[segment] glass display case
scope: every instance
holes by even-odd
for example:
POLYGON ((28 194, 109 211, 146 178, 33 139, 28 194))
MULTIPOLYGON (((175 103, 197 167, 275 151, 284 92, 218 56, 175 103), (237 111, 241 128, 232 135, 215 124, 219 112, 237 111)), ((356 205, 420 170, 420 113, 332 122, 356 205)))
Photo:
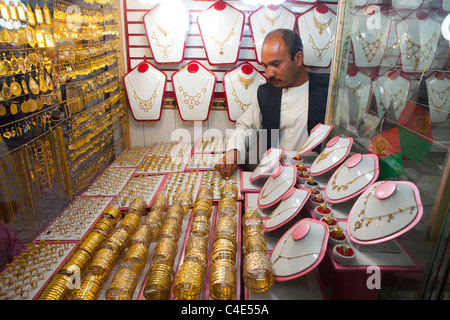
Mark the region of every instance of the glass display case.
POLYGON ((374 154, 378 156, 380 169, 378 180, 409 181, 417 185, 423 202, 423 215, 420 222, 414 228, 397 239, 423 269, 412 272, 393 271, 383 273, 378 299, 444 299, 448 280, 449 191, 448 187, 450 122, 448 116, 450 108, 449 35, 450 5, 448 1, 369 1, 345 0, 339 2, 337 38, 331 74, 327 118, 327 124, 333 124, 333 132, 329 135, 354 138, 353 152, 374 154))

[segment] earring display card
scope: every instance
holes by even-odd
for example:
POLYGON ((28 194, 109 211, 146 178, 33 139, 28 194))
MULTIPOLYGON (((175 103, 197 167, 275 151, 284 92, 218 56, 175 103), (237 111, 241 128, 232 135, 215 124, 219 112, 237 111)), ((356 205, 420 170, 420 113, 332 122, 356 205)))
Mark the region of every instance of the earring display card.
POLYGON ((136 170, 136 174, 156 174, 178 172, 183 172, 188 164, 190 155, 188 154, 184 154, 175 156, 167 155, 158 156, 154 155, 147 155, 139 165, 136 170))
POLYGON ((67 208, 54 219, 35 240, 39 241, 43 240, 52 241, 56 240, 73 241, 81 240, 98 219, 104 210, 112 200, 112 197, 77 197, 74 201, 69 204, 67 208))
POLYGON ((191 172, 186 172, 170 173, 165 183, 163 188, 162 193, 166 195, 168 199, 168 204, 171 205, 180 191, 188 191, 194 199, 202 184, 203 177, 203 173, 200 171, 193 171, 191 172))

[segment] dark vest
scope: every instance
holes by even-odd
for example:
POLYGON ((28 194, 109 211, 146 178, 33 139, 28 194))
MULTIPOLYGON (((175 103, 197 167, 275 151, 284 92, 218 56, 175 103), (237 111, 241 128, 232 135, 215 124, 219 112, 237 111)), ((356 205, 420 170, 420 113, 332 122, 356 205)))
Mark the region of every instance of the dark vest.
MULTIPOLYGON (((261 114, 262 116, 262 129, 267 129, 267 149, 271 148, 271 130, 280 128, 280 116, 281 104, 282 88, 276 88, 269 82, 258 87, 257 96, 261 114)), ((324 123, 325 117, 328 93, 329 76, 315 73, 308 73, 309 77, 309 94, 308 119, 308 133, 319 123, 324 123)), ((279 147, 277 146, 273 145, 273 147, 279 147)))

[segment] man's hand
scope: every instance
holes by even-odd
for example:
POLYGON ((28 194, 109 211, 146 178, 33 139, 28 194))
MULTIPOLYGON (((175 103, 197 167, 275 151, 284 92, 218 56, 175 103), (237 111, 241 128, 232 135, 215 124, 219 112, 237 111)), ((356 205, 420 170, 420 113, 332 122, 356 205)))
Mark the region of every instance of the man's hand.
POLYGON ((228 179, 229 179, 238 166, 237 164, 238 152, 236 149, 227 152, 224 157, 217 162, 215 166, 215 169, 220 173, 223 178, 228 179))

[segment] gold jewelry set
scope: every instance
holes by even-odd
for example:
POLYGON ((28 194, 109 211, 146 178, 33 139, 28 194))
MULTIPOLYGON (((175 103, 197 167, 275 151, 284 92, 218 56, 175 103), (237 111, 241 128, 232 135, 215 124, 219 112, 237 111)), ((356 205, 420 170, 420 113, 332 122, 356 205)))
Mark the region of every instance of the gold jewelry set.
MULTIPOLYGON (((252 100, 248 103, 243 102, 239 97, 239 96, 235 89, 233 81, 231 81, 232 89, 232 96, 234 97, 234 101, 238 104, 239 109, 243 112, 245 112, 252 103, 252 100)), ((252 77, 247 79, 238 74, 238 79, 245 89, 246 90, 253 84, 256 76, 256 74, 252 77)))
POLYGON ((178 90, 181 94, 182 95, 180 100, 185 104, 192 110, 193 109, 197 106, 203 104, 207 91, 207 87, 212 77, 213 76, 209 76, 205 84, 196 94, 192 95, 187 92, 184 88, 182 84, 179 79, 178 74, 176 75, 179 85, 178 90))
POLYGON ((443 89, 444 90, 438 90, 435 88, 430 84, 428 86, 427 84, 428 91, 427 91, 429 99, 429 104, 432 105, 433 109, 436 113, 440 113, 444 107, 448 105, 448 101, 450 94, 450 90, 448 90, 448 87, 443 89))
POLYGON ((397 215, 404 214, 409 213, 407 214, 412 214, 416 211, 417 207, 413 205, 406 207, 397 209, 392 212, 386 213, 371 217, 366 217, 366 213, 368 201, 373 197, 372 195, 375 190, 375 186, 364 198, 363 207, 358 215, 359 220, 355 222, 353 230, 356 231, 361 228, 365 226, 365 227, 369 227, 371 223, 378 222, 385 219, 389 224, 393 218, 397 215))
POLYGON ((374 41, 370 42, 364 39, 363 35, 359 31, 357 37, 357 38, 361 46, 363 52, 366 59, 369 63, 373 60, 380 49, 382 44, 382 34, 377 35, 377 37, 374 41))
POLYGON ((339 185, 336 182, 337 179, 341 172, 344 167, 345 166, 341 166, 338 171, 334 174, 333 175, 331 182, 332 190, 336 190, 338 192, 342 191, 346 191, 349 187, 352 184, 362 177, 366 176, 368 174, 375 172, 375 169, 370 170, 352 179, 347 181, 345 184, 339 185))
MULTIPOLYGON (((318 61, 322 61, 324 55, 327 50, 329 50, 335 38, 336 23, 332 32, 331 33, 329 38, 326 44, 321 48, 319 48, 315 42, 308 25, 308 23, 305 23, 309 34, 309 41, 312 45, 312 49, 313 49, 318 61)), ((323 31, 327 29, 331 24, 332 20, 331 16, 330 18, 327 22, 323 23, 319 22, 316 16, 313 12, 313 22, 319 33, 319 35, 322 35, 323 31)))
MULTIPOLYGON (((230 42, 235 33, 235 28, 238 20, 240 16, 240 13, 237 13, 236 19, 228 34, 220 41, 216 39, 210 30, 204 30, 209 33, 210 37, 211 40, 216 47, 219 52, 220 55, 224 55, 224 49, 228 42, 230 42)), ((213 22, 217 22, 216 21, 213 16, 212 18, 211 16, 213 22)))

